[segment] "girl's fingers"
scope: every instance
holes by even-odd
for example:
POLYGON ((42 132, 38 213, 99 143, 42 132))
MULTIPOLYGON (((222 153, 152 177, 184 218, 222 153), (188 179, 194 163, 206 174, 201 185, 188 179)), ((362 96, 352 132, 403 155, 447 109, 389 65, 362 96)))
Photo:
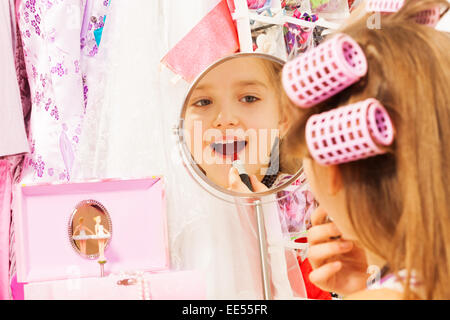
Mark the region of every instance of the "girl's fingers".
POLYGON ((327 224, 317 225, 313 227, 312 227, 308 230, 307 235, 308 242, 311 246, 316 244, 330 241, 331 236, 332 237, 338 237, 342 235, 338 228, 337 227, 334 223, 325 223, 327 224))
POLYGON ((228 190, 234 191, 236 192, 247 193, 251 192, 249 189, 241 180, 237 169, 233 167, 232 166, 229 172, 229 185, 228 190))
POLYGON ((318 225, 325 223, 327 218, 327 214, 325 210, 320 206, 312 213, 311 218, 311 223, 313 226, 318 225))
MULTIPOLYGON (((236 168, 232 167, 230 170, 229 175, 229 185, 228 190, 234 191, 237 192, 249 193, 251 192, 247 186, 243 183, 236 168)), ((254 192, 263 192, 268 190, 268 189, 264 184, 259 181, 255 175, 250 175, 249 177, 253 188, 254 192)))
POLYGON ((341 254, 346 253, 352 250, 353 246, 353 242, 349 241, 335 241, 331 242, 323 243, 311 246, 308 250, 308 258, 313 268, 317 268, 321 266, 325 260, 335 257, 341 254))
POLYGON ((267 186, 260 182, 255 175, 251 175, 250 178, 251 183, 255 192, 263 192, 268 190, 267 186))
POLYGON ((342 267, 342 263, 339 261, 335 261, 323 265, 320 267, 313 270, 309 275, 309 280, 313 283, 319 287, 325 287, 324 290, 326 290, 326 285, 331 278, 336 275, 336 273, 340 271, 342 267))

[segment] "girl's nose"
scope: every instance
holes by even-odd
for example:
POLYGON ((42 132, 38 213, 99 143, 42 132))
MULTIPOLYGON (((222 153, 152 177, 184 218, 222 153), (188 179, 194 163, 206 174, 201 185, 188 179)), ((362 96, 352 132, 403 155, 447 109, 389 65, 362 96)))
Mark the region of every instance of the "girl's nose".
POLYGON ((228 110, 221 110, 217 115, 216 119, 214 120, 213 125, 216 128, 224 128, 237 126, 239 122, 237 118, 228 110))

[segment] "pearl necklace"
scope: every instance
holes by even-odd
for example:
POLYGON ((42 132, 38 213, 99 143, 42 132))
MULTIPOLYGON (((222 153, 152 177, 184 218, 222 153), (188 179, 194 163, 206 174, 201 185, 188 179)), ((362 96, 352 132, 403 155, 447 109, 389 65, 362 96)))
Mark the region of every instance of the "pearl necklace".
POLYGON ((151 296, 149 282, 146 275, 143 271, 129 272, 125 272, 121 271, 119 274, 119 279, 116 283, 119 285, 125 285, 127 286, 132 285, 136 285, 136 294, 137 300, 151 300, 151 296))
POLYGON ((148 281, 145 276, 144 272, 140 271, 138 273, 137 271, 138 283, 139 284, 137 288, 139 299, 146 300, 151 300, 151 297, 149 285, 148 281))

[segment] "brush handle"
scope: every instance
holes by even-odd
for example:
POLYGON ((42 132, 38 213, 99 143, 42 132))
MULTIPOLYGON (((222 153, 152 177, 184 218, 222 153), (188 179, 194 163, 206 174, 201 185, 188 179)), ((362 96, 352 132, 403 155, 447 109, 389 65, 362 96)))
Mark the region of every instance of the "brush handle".
POLYGON ((241 160, 237 159, 232 162, 232 166, 237 169, 238 172, 242 182, 253 192, 254 191, 249 177, 245 170, 244 164, 243 164, 241 160))
POLYGON ((240 174, 239 177, 240 175, 241 180, 250 190, 250 191, 254 192, 254 190, 251 183, 250 179, 248 175, 244 173, 245 174, 240 174))

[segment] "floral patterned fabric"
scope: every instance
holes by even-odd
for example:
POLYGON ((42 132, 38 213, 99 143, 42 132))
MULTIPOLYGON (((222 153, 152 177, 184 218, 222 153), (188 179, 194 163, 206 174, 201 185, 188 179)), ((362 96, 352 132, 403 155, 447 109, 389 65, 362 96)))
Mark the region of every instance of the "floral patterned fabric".
POLYGON ((88 56, 94 56, 98 53, 99 47, 95 35, 97 30, 102 29, 104 26, 108 9, 109 4, 109 0, 100 0, 94 1, 84 0, 85 2, 84 10, 83 15, 83 20, 80 38, 81 45, 81 49, 84 54, 88 56))
MULTIPOLYGON (((302 175, 295 183, 284 190, 277 193, 277 201, 280 218, 286 235, 293 239, 301 238, 311 226, 311 215, 316 207, 315 200, 304 175, 302 175)), ((292 177, 291 175, 281 174, 278 178, 274 185, 277 186, 281 185, 287 181, 292 177)))
POLYGON ((29 142, 31 151, 25 160, 22 181, 69 181, 72 175, 72 169, 81 132, 81 127, 84 116, 88 90, 86 79, 90 70, 88 64, 84 68, 83 61, 86 50, 88 56, 94 56, 98 51, 98 46, 91 41, 96 27, 92 22, 95 16, 103 18, 104 14, 97 15, 96 12, 102 11, 107 1, 99 0, 17 0, 16 5, 16 12, 23 48, 24 58, 30 87, 32 108, 30 123, 29 142), (87 29, 82 33, 83 26, 87 29))

